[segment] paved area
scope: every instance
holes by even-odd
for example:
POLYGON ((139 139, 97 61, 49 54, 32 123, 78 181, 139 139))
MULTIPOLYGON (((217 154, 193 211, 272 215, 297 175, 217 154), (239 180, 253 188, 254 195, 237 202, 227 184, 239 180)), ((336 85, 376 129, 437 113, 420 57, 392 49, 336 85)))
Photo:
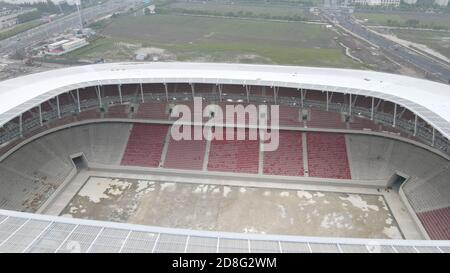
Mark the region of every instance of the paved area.
POLYGON ((70 217, 132 223, 158 226, 205 230, 267 234, 345 237, 403 239, 397 223, 384 198, 381 194, 346 193, 310 190, 269 188, 206 184, 165 182, 139 179, 98 177, 91 176, 62 211, 61 215, 70 217))

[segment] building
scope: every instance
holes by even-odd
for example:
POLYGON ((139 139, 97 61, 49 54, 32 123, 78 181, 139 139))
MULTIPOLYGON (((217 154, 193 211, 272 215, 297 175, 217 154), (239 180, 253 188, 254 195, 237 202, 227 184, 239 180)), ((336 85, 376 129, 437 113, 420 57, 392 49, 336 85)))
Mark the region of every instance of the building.
POLYGON ((50 44, 47 46, 48 50, 47 54, 50 55, 57 56, 65 54, 69 52, 87 45, 88 43, 85 38, 67 38, 69 39, 64 39, 50 44))
POLYGON ((18 16, 29 12, 35 11, 37 9, 25 9, 19 8, 21 9, 5 9, 1 11, 0 12, 0 29, 10 28, 19 23, 18 20, 18 16))
POLYGON ((354 0, 353 3, 359 5, 380 6, 399 6, 400 4, 400 0, 354 0))
POLYGON ((448 4, 449 0, 435 0, 435 2, 433 2, 437 5, 442 6, 448 6, 448 4))

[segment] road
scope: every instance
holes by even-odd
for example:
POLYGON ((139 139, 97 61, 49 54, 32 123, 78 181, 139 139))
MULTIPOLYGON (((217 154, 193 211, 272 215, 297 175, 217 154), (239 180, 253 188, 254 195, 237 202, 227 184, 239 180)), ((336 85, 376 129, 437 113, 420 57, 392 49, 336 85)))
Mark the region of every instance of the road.
POLYGON ((364 39, 377 46, 391 56, 405 62, 407 62, 418 68, 442 82, 450 84, 450 67, 431 59, 431 57, 426 57, 398 44, 371 31, 361 24, 348 14, 334 11, 325 11, 324 15, 328 20, 334 24, 337 24, 344 28, 348 31, 364 39))
MULTIPOLYGON (((57 33, 61 33, 68 28, 80 28, 80 19, 78 13, 76 12, 50 22, 31 29, 9 38, 0 41, 0 54, 1 56, 12 53, 17 50, 25 48, 50 37, 57 33)), ((110 0, 102 4, 86 8, 81 10, 82 21, 91 21, 95 19, 125 8, 132 7, 138 2, 135 0, 110 0)))

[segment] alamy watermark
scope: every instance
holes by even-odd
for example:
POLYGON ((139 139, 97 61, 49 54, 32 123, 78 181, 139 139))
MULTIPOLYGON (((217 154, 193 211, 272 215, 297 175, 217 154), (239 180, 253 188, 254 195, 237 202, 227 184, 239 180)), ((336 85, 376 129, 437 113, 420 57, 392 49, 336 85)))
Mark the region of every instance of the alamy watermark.
POLYGON ((171 135, 174 140, 215 140, 245 140, 247 136, 249 140, 260 140, 262 151, 274 151, 278 149, 279 141, 279 105, 274 105, 268 106, 263 104, 259 105, 249 104, 245 105, 241 104, 226 104, 225 107, 217 104, 209 104, 203 107, 203 101, 201 97, 194 97, 192 111, 189 106, 182 104, 178 104, 173 107, 170 116, 173 118, 179 118, 174 123, 171 129, 171 135), (208 119, 203 126, 191 126, 194 125, 201 125, 204 119, 208 119))

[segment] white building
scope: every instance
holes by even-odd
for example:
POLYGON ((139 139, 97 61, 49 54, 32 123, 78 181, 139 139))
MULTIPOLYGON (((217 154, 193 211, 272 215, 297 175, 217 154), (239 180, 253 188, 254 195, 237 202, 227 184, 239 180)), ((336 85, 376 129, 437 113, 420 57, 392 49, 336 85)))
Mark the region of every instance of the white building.
POLYGON ((67 53, 76 49, 80 48, 89 44, 84 38, 73 38, 69 39, 65 39, 48 45, 48 51, 46 54, 55 56, 59 56, 67 53))
POLYGON ((436 0, 433 2, 437 5, 442 6, 448 6, 448 4, 449 0, 436 0))
POLYGON ((360 5, 379 6, 399 6, 400 4, 400 0, 353 0, 353 3, 360 5))
POLYGON ((404 3, 411 4, 416 4, 417 2, 417 0, 403 0, 404 3))

